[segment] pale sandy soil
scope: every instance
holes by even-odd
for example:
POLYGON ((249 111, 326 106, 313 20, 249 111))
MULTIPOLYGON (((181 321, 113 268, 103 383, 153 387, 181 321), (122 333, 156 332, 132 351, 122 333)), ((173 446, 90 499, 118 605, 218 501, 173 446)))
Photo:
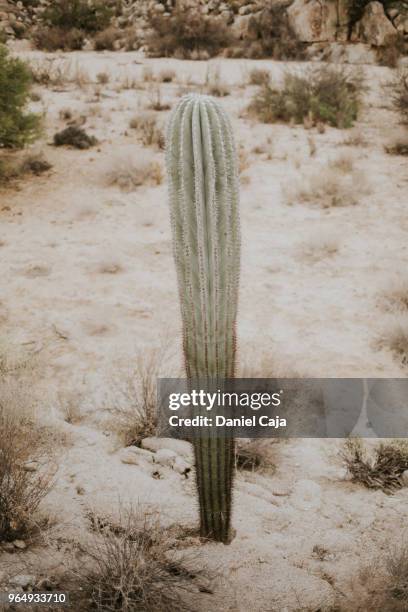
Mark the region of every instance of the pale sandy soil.
MULTIPOLYGON (((95 96, 95 85, 37 88, 43 98, 33 108, 46 108, 47 137, 42 148, 54 166, 50 174, 21 183, 19 190, 3 190, 0 194, 1 333, 11 344, 36 353, 44 416, 69 433, 70 445, 61 451, 58 482, 47 503, 56 515, 66 538, 80 538, 85 508, 110 512, 119 500, 141 501, 159 509, 164 523, 194 524, 196 513, 192 484, 169 470, 163 480, 156 480, 136 466, 122 464, 117 455, 117 441, 102 425, 101 407, 115 372, 165 341, 175 345, 175 358, 163 365, 162 374, 172 374, 180 360, 179 337, 180 321, 171 246, 165 183, 156 187, 143 186, 130 193, 106 186, 105 175, 115 159, 141 155, 143 147, 128 126, 130 118, 149 102, 146 89, 115 89, 122 80, 134 77, 140 81, 143 66, 150 65, 156 74, 164 67, 175 68, 178 83, 190 78, 199 90, 207 72, 207 63, 169 60, 143 60, 135 54, 81 53, 68 56, 93 80, 98 72, 109 72, 111 81, 95 96), (85 128, 100 140, 99 146, 85 152, 50 146, 53 134, 65 126, 58 113, 64 107, 87 117, 85 128), (57 394, 80 391, 84 419, 77 425, 66 425, 57 394), (100 266, 119 266, 115 273, 101 273, 100 266), (76 493, 77 486, 84 487, 84 496, 76 493)), ((255 88, 245 85, 247 69, 263 64, 278 79, 286 65, 270 61, 252 62, 230 60, 214 62, 232 88, 231 95, 220 100, 232 117, 237 139, 246 148, 249 164, 242 187, 242 279, 238 332, 242 365, 271 361, 281 373, 317 376, 406 376, 406 372, 390 353, 375 346, 385 315, 378 297, 387 280, 408 267, 407 227, 408 169, 404 158, 386 155, 383 144, 400 130, 397 116, 385 106, 383 86, 392 74, 387 68, 364 67, 368 88, 360 121, 352 131, 327 128, 325 133, 282 125, 262 125, 240 116, 255 88), (286 189, 305 174, 325 169, 326 162, 340 155, 352 156, 369 184, 355 206, 325 209, 285 200, 286 189), (334 255, 313 262, 303 255, 306 244, 334 234, 339 249, 334 255), (364 137, 368 146, 350 146, 342 143, 356 133, 364 137), (267 146, 271 160, 251 150, 271 137, 272 144, 267 146), (310 156, 310 138, 315 143, 316 155, 310 156)), ((205 560, 225 577, 214 595, 203 595, 202 610, 285 611, 326 609, 349 591, 357 570, 377 558, 390 542, 400 539, 407 516, 408 492, 404 489, 392 496, 366 490, 345 480, 338 454, 339 440, 295 440, 273 446, 276 474, 237 476, 234 522, 238 534, 230 546, 210 544, 200 547, 205 560), (328 560, 320 561, 312 553, 315 544, 328 549, 328 560)), ((34 571, 46 573, 56 562, 40 549, 34 571)), ((161 85, 164 102, 174 103, 179 93, 179 83, 161 85)), ((0 569, 5 571, 22 561, 5 553, 0 558, 0 569)), ((41 59, 41 53, 30 53, 30 58, 41 59)), ((159 161, 164 153, 153 151, 159 161)))

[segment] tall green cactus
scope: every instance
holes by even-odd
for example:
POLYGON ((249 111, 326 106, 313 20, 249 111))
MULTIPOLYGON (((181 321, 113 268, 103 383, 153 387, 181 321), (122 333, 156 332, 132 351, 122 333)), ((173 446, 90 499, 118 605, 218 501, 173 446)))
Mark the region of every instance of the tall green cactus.
MULTIPOLYGON (((235 145, 231 125, 225 112, 213 98, 194 94, 183 97, 171 115, 167 137, 167 161, 174 254, 177 271, 183 328, 183 346, 187 378, 206 380, 234 378, 236 349, 236 326, 240 260, 239 189, 235 145)), ((228 543, 231 536, 231 510, 234 467, 234 442, 231 437, 219 438, 214 430, 205 437, 197 437, 194 441, 197 485, 200 507, 201 536, 228 543)))

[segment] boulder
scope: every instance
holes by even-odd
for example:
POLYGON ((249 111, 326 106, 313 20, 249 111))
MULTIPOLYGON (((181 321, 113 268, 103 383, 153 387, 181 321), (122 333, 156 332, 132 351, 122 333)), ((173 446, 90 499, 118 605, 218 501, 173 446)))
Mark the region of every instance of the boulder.
POLYGON ((391 21, 386 15, 382 4, 376 0, 366 5, 362 18, 359 21, 354 27, 351 38, 352 41, 359 41, 375 47, 379 47, 384 45, 389 37, 395 35, 396 31, 391 21))
POLYGON ((177 457, 177 453, 172 450, 165 448, 160 448, 154 456, 154 462, 164 466, 173 467, 177 457))
POLYGON ((337 7, 337 3, 324 0, 295 0, 287 10, 290 25, 298 38, 302 42, 309 43, 331 41, 336 40, 339 19, 337 7))
POLYGON ((147 450, 132 446, 133 447, 122 448, 119 454, 119 457, 122 463, 129 464, 138 465, 146 461, 152 463, 153 461, 153 454, 147 450))
POLYGON ((149 437, 144 439, 141 444, 142 448, 155 452, 159 451, 161 449, 168 449, 173 451, 177 454, 189 459, 192 460, 193 456, 193 452, 192 445, 187 441, 170 438, 149 437))
POLYGON ((13 577, 9 580, 9 584, 14 587, 20 587, 24 589, 29 587, 30 586, 35 586, 36 578, 34 575, 26 575, 20 574, 22 575, 17 575, 13 577))
POLYGON ((404 486, 408 486, 408 470, 406 470, 402 473, 401 480, 404 486))
POLYGON ((234 36, 236 38, 239 40, 256 40, 257 36, 257 29, 254 24, 253 15, 241 15, 236 17, 233 24, 231 28, 234 36))

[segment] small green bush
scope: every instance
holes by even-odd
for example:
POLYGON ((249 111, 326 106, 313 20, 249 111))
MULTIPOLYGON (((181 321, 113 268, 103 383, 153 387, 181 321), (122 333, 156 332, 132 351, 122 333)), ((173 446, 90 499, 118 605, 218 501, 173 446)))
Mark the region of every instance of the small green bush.
POLYGON ((348 128, 352 126, 358 115, 362 86, 356 79, 342 70, 328 67, 320 67, 316 69, 312 69, 302 76, 288 71, 285 75, 282 89, 278 89, 268 84, 264 84, 254 97, 250 105, 249 109, 257 118, 266 123, 272 123, 277 121, 301 123, 307 120, 313 124, 324 123, 341 128, 348 128))
POLYGON ((0 148, 16 148, 21 147, 38 137, 40 129, 40 116, 32 113, 25 112, 25 107, 30 97, 31 74, 29 69, 22 60, 9 57, 7 48, 0 44, 0 148))
POLYGON ((93 136, 88 135, 82 128, 75 126, 70 126, 59 132, 54 135, 54 145, 58 147, 61 146, 67 146, 78 149, 84 150, 96 145, 98 140, 93 136))
POLYGON ((48 7, 44 14, 44 21, 50 25, 65 30, 71 30, 73 29, 82 30, 87 33, 94 33, 102 30, 108 27, 112 16, 112 10, 103 2, 99 0, 89 3, 85 0, 57 0, 48 7))

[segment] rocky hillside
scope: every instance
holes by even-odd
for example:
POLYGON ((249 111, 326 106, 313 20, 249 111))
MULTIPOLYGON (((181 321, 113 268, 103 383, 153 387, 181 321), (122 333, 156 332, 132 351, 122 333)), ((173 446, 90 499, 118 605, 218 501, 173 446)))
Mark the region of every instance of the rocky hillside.
MULTIPOLYGON (((310 46, 349 42, 366 44, 374 48, 381 48, 396 40, 408 43, 408 2, 404 0, 384 0, 380 1, 354 0, 292 0, 275 3, 287 21, 290 28, 300 43, 310 46)), ((232 0, 228 2, 221 0, 186 0, 189 4, 197 7, 204 15, 224 23, 239 41, 250 44, 259 37, 259 30, 254 25, 261 15, 266 6, 271 5, 265 0, 232 0)), ((145 33, 148 28, 147 16, 152 14, 165 19, 171 19, 177 0, 124 0, 120 2, 110 1, 113 11, 110 27, 120 29, 132 28, 136 32, 134 48, 141 48, 145 42, 145 33)), ((53 3, 48 0, 0 0, 0 32, 11 38, 25 38, 43 24, 44 11, 53 3)))

